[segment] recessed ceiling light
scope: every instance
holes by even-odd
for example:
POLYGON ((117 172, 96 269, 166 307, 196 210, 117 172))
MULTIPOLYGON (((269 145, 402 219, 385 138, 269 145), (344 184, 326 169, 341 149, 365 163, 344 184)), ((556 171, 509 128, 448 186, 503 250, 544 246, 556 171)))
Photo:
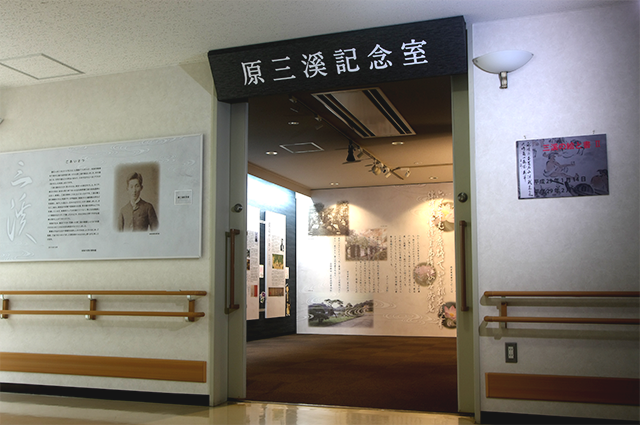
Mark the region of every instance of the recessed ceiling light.
POLYGON ((264 152, 268 155, 276 155, 279 153, 275 151, 266 151, 268 152, 264 152))
POLYGON ((299 125, 299 122, 297 121, 289 121, 288 124, 291 125, 299 125))
POLYGON ((392 141, 391 144, 395 146, 402 145, 405 143, 401 141, 392 141))
POLYGON ((339 183, 337 182, 331 182, 330 185, 333 186, 339 186, 339 183))
POLYGON ((433 180, 437 180, 438 178, 435 176, 430 176, 429 179, 433 180))

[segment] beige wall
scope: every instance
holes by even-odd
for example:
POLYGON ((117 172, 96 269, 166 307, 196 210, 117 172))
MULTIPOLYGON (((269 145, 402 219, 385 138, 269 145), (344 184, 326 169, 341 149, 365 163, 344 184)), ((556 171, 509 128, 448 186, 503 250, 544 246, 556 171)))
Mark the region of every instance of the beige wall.
MULTIPOLYGON (((638 2, 628 2, 590 10, 484 23, 473 26, 471 58, 496 50, 519 49, 531 51, 535 55, 527 65, 509 75, 509 89, 499 90, 498 76, 471 68, 474 106, 474 161, 475 165, 478 292, 504 290, 639 290, 639 148, 639 47, 638 2), (586 135, 607 134, 610 195, 595 197, 517 200, 516 140, 586 135)), ((480 345, 481 409, 487 411, 629 419, 638 419, 639 410, 635 407, 488 399, 484 397, 484 372, 528 373, 639 378, 637 328, 573 327, 571 332, 528 333, 517 328, 538 329, 542 327, 515 324, 500 338, 495 338, 481 328, 480 345), (505 342, 518 342, 518 364, 506 364, 504 357, 505 342)), ((637 316, 637 309, 579 309, 577 315, 637 316)), ((556 308, 511 309, 513 315, 564 315, 566 310, 556 308)), ((480 324, 484 315, 498 315, 496 307, 480 306, 478 315, 480 324)), ((549 326, 554 329, 569 327, 549 326)))
MULTIPOLYGON (((11 290, 25 289, 168 290, 186 289, 210 291, 213 260, 211 230, 213 200, 212 165, 216 157, 212 145, 212 83, 208 62, 204 61, 189 65, 3 89, 0 93, 0 109, 6 121, 0 126, 0 152, 5 152, 154 138, 177 135, 204 134, 204 159, 203 245, 201 259, 177 260, 100 261, 79 261, 8 263, 0 263, 0 288, 11 290)), ((1 351, 196 360, 209 361, 210 325, 208 316, 190 324, 179 318, 104 317, 91 322, 79 316, 17 316, 0 322, 1 351)), ((178 393, 209 394, 209 383, 205 384, 4 372, 0 374, 0 382, 178 393)), ((197 310, 209 314, 211 294, 196 301, 197 310)), ((186 308, 186 301, 168 305, 158 305, 158 309, 186 308)), ((115 302, 112 309, 133 309, 130 302, 115 302)), ((44 310, 57 308, 43 299, 44 310)))

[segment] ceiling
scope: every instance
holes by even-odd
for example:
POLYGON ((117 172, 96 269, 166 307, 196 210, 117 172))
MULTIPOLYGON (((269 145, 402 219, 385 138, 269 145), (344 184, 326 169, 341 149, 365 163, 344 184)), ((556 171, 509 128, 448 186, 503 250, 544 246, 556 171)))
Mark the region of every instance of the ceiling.
MULTIPOLYGON (((0 0, 0 89, 205 61, 210 50, 462 15, 468 24, 504 19, 582 9, 611 4, 610 0, 233 0, 0 0)), ((249 161, 258 167, 280 175, 310 189, 451 181, 452 173, 451 164, 451 122, 448 78, 433 78, 414 82, 386 84, 380 87, 388 98, 416 131, 416 136, 362 140, 308 93, 295 93, 298 104, 291 103, 289 95, 251 100, 249 161), (349 140, 361 145, 391 168, 403 167, 397 174, 404 176, 406 167, 412 169, 409 178, 376 176, 370 171, 372 160, 345 164, 349 140), (312 153, 290 153, 280 145, 313 142, 324 150, 312 153), (403 141, 403 145, 392 145, 391 141, 403 141), (315 120, 316 115, 322 116, 322 123, 315 120), (268 150, 279 155, 265 155, 268 150)))
POLYGON ((451 182, 453 178, 452 162, 450 80, 449 76, 376 85, 417 134, 413 135, 363 139, 309 93, 253 98, 249 100, 249 162, 311 189, 359 187, 442 182, 451 182), (364 148, 370 155, 364 154, 358 159, 356 148, 354 157, 357 162, 347 162, 348 149, 350 141, 354 146, 364 148), (371 171, 375 158, 395 172, 376 175, 371 171), (411 170, 410 175, 405 177, 407 170, 411 170))

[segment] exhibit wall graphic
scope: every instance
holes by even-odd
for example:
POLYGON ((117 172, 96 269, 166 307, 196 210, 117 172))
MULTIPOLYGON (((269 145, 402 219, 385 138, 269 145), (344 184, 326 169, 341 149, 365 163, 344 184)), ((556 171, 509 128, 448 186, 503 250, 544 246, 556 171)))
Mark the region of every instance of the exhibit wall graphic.
POLYGON ((247 267, 246 277, 247 301, 246 316, 247 320, 252 320, 259 319, 260 301, 260 285, 261 271, 262 267, 260 263, 260 209, 250 205, 247 209, 247 267))
POLYGON ((265 211, 265 249, 266 307, 265 318, 283 317, 287 315, 286 306, 286 241, 286 216, 281 214, 270 211, 265 211))
POLYGON ((394 335, 405 336, 456 336, 456 327, 453 187, 452 183, 312 191, 312 198, 298 197, 298 315, 298 333, 394 335))
POLYGON ((0 261, 42 261, 169 258, 197 258, 201 256, 202 212, 202 159, 203 135, 184 136, 41 150, 4 153, 0 156, 0 261))

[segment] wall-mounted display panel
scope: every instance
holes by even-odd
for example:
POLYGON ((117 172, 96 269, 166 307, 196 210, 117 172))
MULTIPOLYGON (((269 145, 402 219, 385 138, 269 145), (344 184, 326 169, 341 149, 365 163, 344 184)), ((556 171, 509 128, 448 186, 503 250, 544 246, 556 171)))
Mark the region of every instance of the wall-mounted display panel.
POLYGON ((406 336, 456 336, 456 328, 453 185, 449 183, 314 191, 305 204, 298 197, 298 333, 391 335, 406 336))
POLYGON ((247 263, 246 282, 247 296, 246 300, 247 308, 247 320, 254 320, 259 319, 260 303, 260 272, 261 268, 260 261, 260 209, 253 206, 248 206, 247 211, 247 263))
POLYGON ((526 140, 517 141, 519 199, 609 195, 609 180, 606 137, 606 133, 588 136, 561 137, 548 139, 526 140))
POLYGON ((0 154, 0 261, 40 261, 175 258, 197 258, 201 256, 202 212, 202 159, 203 135, 190 135, 155 139, 8 153, 0 154))
POLYGON ((265 318, 284 317, 286 314, 286 226, 286 216, 282 214, 266 211, 265 216, 265 233, 266 293, 266 309, 265 318))

